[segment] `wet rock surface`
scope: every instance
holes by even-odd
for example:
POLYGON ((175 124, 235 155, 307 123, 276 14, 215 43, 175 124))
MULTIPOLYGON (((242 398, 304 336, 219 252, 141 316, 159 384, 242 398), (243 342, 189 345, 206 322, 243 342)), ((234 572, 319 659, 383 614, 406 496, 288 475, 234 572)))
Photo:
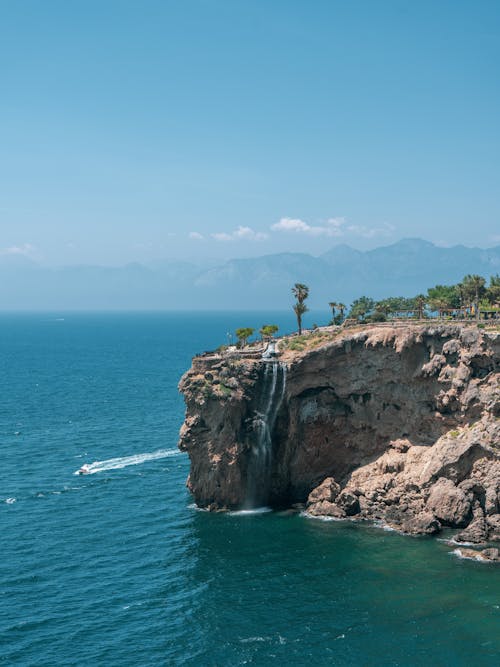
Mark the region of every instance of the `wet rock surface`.
POLYGON ((500 563, 500 553, 499 549, 495 548, 490 548, 479 550, 461 547, 455 550, 456 555, 467 559, 486 562, 493 562, 500 563))
POLYGON ((409 534, 435 534, 445 526, 460 529, 456 539, 479 544, 500 539, 500 404, 499 371, 500 334, 482 331, 474 326, 447 325, 392 327, 374 326, 357 331, 340 331, 316 347, 300 352, 283 352, 273 391, 283 393, 279 402, 269 394, 273 386, 261 358, 221 356, 197 357, 179 385, 188 406, 179 446, 191 456, 191 471, 188 483, 198 505, 212 509, 244 508, 251 488, 264 504, 282 508, 305 502, 310 515, 344 518, 377 519, 409 534), (266 461, 267 473, 256 478, 256 445, 267 405, 275 405, 266 461))

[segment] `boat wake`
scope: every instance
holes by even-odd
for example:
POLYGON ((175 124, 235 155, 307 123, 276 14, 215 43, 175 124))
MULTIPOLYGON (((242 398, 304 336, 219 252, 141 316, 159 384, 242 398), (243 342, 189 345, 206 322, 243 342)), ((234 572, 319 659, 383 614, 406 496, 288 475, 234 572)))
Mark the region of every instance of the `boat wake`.
POLYGON ((113 458, 108 460, 96 461, 90 464, 86 464, 73 473, 76 475, 87 474, 94 474, 110 470, 122 469, 129 466, 141 464, 145 462, 181 455, 183 453, 176 449, 169 449, 167 450, 159 450, 154 452, 138 454, 126 457, 113 458))

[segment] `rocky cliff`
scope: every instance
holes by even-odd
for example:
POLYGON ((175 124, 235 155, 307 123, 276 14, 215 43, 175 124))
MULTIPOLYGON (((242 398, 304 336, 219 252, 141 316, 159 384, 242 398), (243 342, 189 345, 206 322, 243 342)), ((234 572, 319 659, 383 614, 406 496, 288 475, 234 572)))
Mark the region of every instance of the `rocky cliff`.
POLYGON ((329 329, 279 341, 280 360, 263 361, 259 354, 224 353, 197 357, 179 384, 188 406, 179 444, 192 460, 188 485, 198 505, 211 509, 230 509, 266 505, 285 507, 300 503, 313 515, 376 519, 409 533, 436 533, 445 525, 460 529, 462 541, 500 540, 500 392, 499 383, 500 333, 470 325, 375 325, 351 330, 329 329))

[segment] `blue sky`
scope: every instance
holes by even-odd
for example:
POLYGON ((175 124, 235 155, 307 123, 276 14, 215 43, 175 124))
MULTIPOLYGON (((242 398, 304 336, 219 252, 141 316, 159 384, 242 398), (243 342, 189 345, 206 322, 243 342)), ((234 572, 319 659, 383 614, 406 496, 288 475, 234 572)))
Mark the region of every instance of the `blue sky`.
POLYGON ((48 264, 147 262, 164 258, 220 258, 299 250, 317 254, 340 242, 367 249, 413 235, 447 245, 458 243, 485 247, 500 244, 499 154, 500 82, 500 3, 495 1, 433 0, 315 0, 232 0, 36 2, 0 2, 0 254, 23 254, 48 264))

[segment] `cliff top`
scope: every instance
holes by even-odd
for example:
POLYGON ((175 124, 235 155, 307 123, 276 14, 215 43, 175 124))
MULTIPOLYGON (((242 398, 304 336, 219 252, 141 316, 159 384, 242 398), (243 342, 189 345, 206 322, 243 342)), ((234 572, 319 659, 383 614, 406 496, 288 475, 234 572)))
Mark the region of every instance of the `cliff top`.
MULTIPOLYGON (((326 326, 304 331, 300 336, 296 333, 275 338, 276 347, 282 361, 289 362, 309 351, 315 350, 335 344, 342 345, 348 340, 364 340, 367 345, 374 345, 378 343, 385 345, 393 344, 396 349, 403 349, 413 342, 419 341, 422 336, 439 336, 448 337, 452 335, 461 338, 464 331, 482 332, 486 336, 496 338, 500 336, 500 323, 495 322, 478 324, 474 322, 431 321, 425 322, 393 322, 357 324, 348 326, 326 326)), ((220 346, 218 350, 206 352, 196 356, 193 361, 224 359, 259 360, 267 346, 267 342, 256 341, 242 348, 220 346)))

